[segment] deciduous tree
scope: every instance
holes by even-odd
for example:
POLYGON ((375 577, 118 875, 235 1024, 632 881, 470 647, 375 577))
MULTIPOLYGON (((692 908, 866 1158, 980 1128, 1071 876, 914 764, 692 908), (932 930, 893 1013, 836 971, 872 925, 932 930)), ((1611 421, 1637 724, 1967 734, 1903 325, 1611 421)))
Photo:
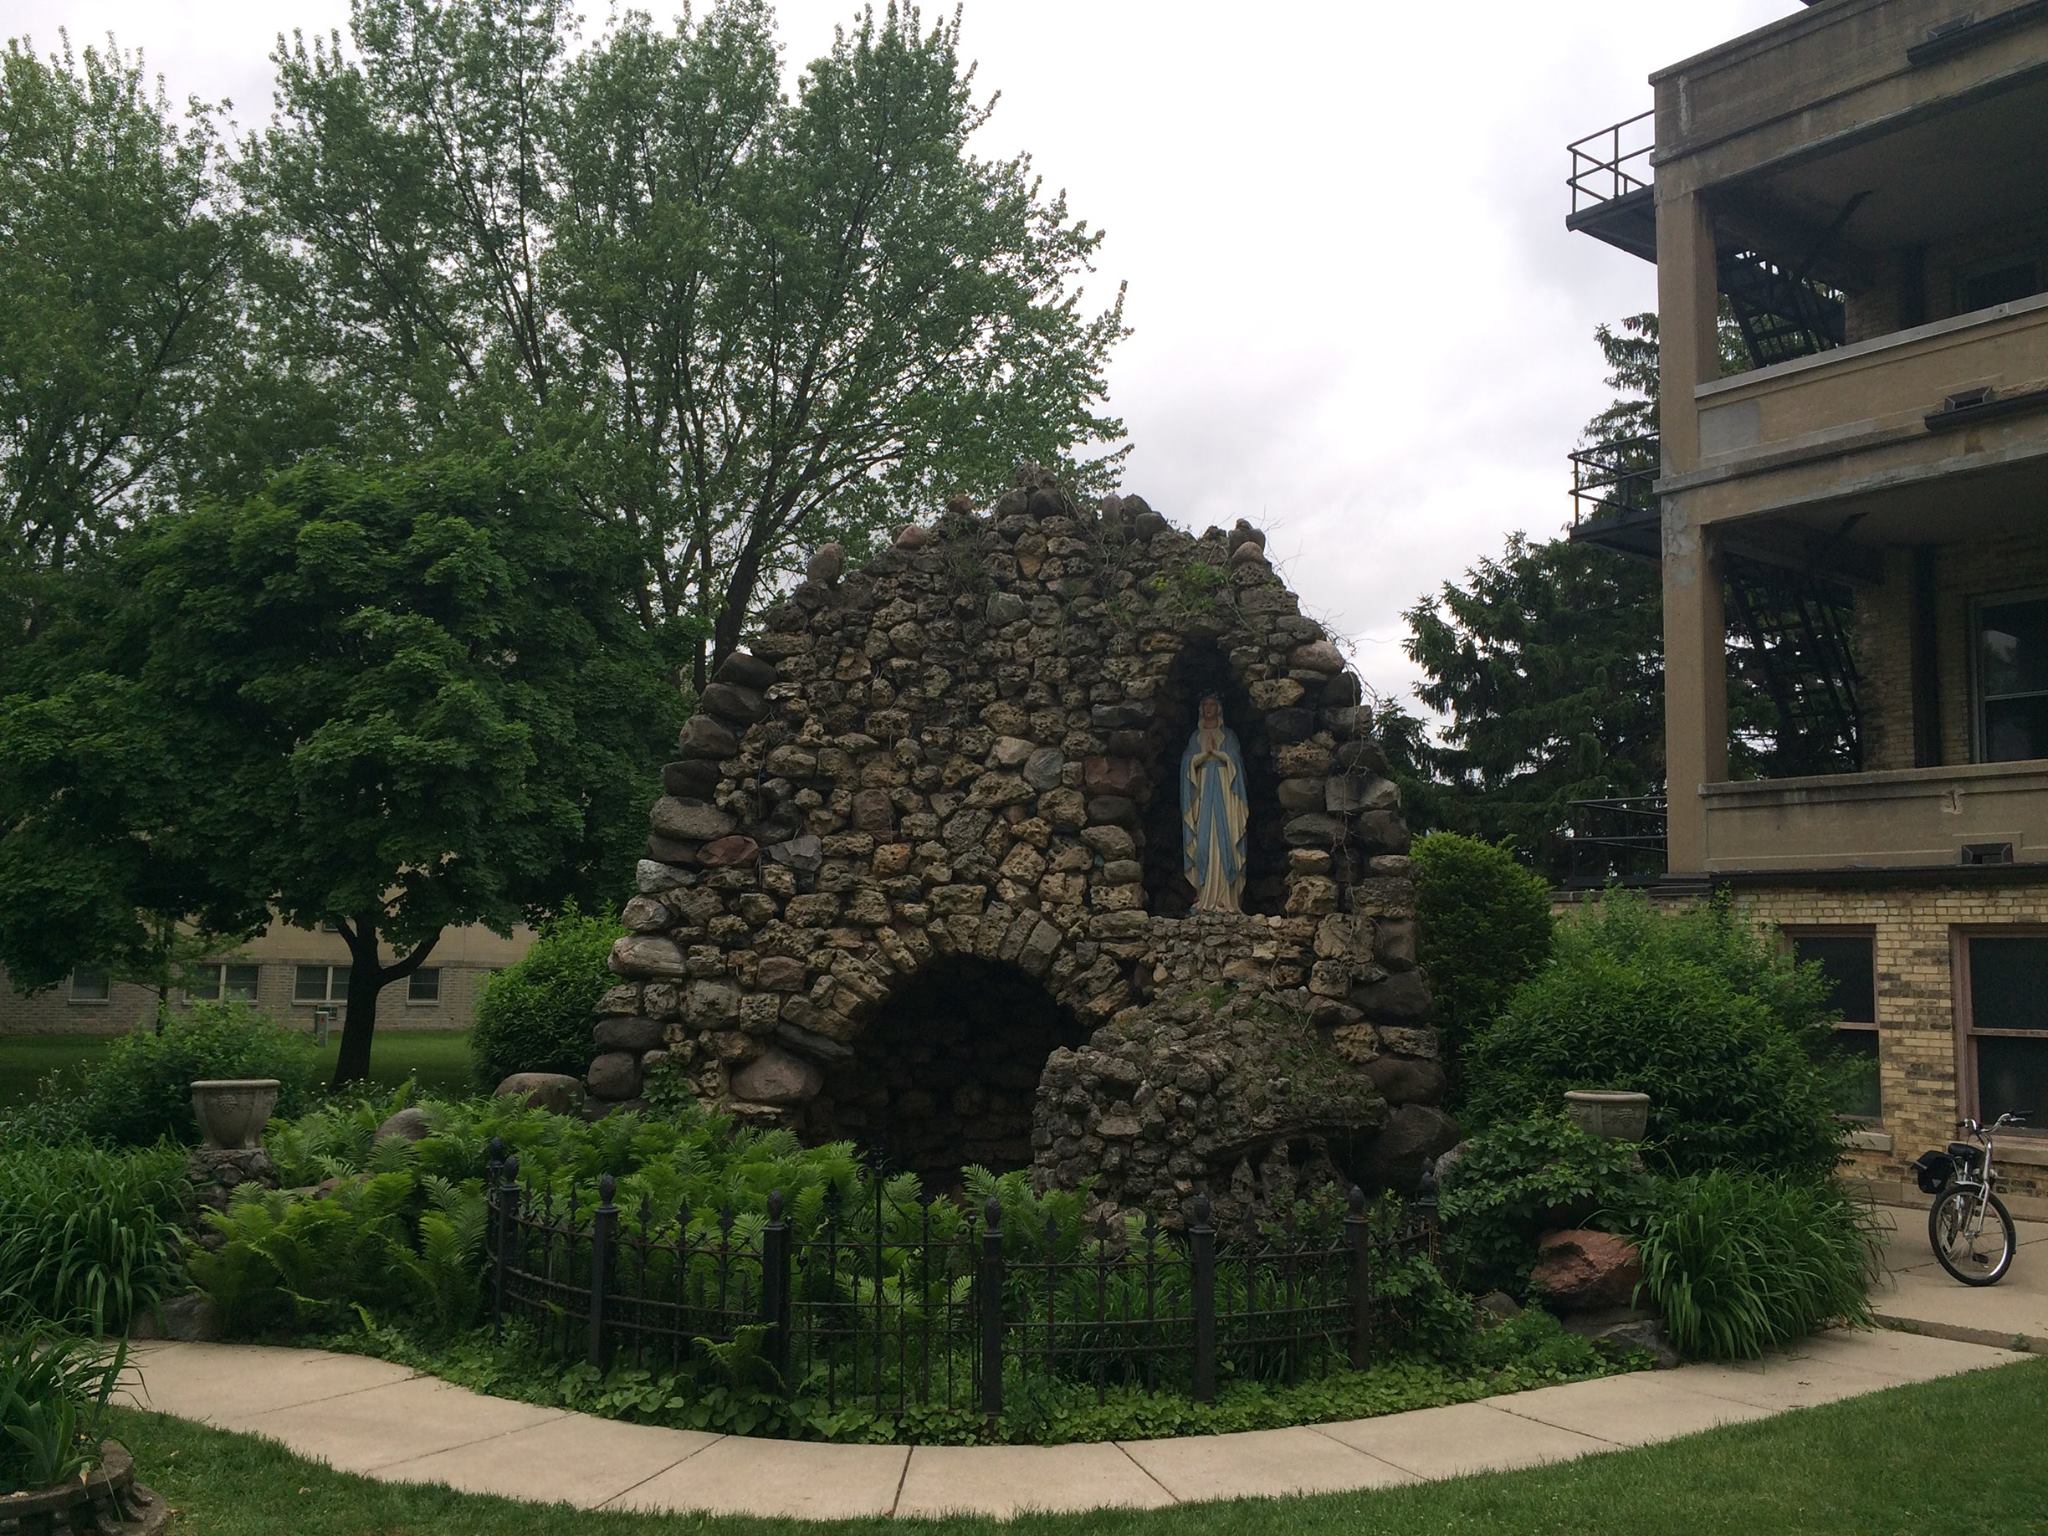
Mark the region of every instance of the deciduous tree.
POLYGON ((771 11, 759 0, 724 0, 667 32, 629 13, 581 49, 566 0, 521 0, 485 7, 434 0, 355 0, 349 49, 336 38, 279 45, 277 120, 249 149, 246 180, 270 230, 281 279, 272 325, 335 395, 356 451, 407 454, 427 443, 512 437, 557 448, 585 505, 628 531, 640 560, 629 588, 643 622, 696 671, 733 647, 765 594, 814 544, 833 538, 853 547, 954 490, 992 490, 1019 460, 1068 461, 1122 431, 1100 408, 1108 349, 1124 334, 1120 298, 1090 314, 1079 289, 1101 238, 1040 188, 1026 159, 984 160, 968 149, 992 104, 977 103, 959 56, 957 19, 926 28, 913 8, 863 12, 784 97, 771 11))
POLYGON ((285 474, 261 497, 157 515, 117 550, 92 643, 68 647, 41 693, 0 701, 9 770, 0 799, 0 956, 19 980, 49 979, 111 948, 105 924, 126 932, 138 907, 188 912, 219 932, 247 931, 272 916, 303 927, 331 923, 348 943, 352 964, 337 1083, 365 1074, 379 989, 425 963, 444 927, 479 922, 500 930, 571 895, 612 898, 645 830, 649 764, 679 723, 680 705, 627 601, 632 553, 616 528, 593 519, 560 491, 554 466, 504 454, 365 473, 317 460, 285 474), (61 882, 33 877, 39 856, 94 872, 82 895, 61 901, 61 882), (153 871, 162 889, 141 890, 141 871, 153 871))

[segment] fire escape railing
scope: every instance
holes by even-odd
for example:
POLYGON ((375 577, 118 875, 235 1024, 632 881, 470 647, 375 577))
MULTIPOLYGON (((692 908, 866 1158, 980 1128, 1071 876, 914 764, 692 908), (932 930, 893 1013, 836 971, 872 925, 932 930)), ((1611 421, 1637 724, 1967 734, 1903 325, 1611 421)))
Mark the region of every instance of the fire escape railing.
POLYGON ((1585 446, 1568 454, 1572 467, 1573 526, 1605 514, 1648 511, 1657 505, 1652 489, 1660 470, 1660 438, 1654 433, 1585 446))
POLYGON ((1654 108, 1592 133, 1567 146, 1571 168, 1567 183, 1572 193, 1572 214, 1649 188, 1653 181, 1650 159, 1654 146, 1654 108))
POLYGON ((1564 872, 1562 883, 1568 887, 1602 886, 1614 882, 1654 881, 1666 873, 1667 800, 1663 793, 1634 796, 1568 802, 1568 823, 1554 844, 1564 872))

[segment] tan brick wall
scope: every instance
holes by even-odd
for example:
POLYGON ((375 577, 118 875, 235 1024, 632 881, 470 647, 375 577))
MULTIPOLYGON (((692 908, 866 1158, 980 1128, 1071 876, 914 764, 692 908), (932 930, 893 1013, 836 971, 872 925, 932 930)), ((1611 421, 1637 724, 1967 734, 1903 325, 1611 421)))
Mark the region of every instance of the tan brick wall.
POLYGON ((1917 253, 1895 250, 1882 253, 1877 260, 1871 286, 1846 296, 1845 339, 1851 345, 1905 328, 1904 289, 1916 276, 1923 286, 1924 310, 1920 323, 1931 323, 1958 315, 1962 275, 1989 266, 2031 257, 2048 263, 2048 213, 2036 212, 1945 241, 1917 253))
MULTIPOLYGON (((1908 1166, 1926 1149, 1943 1147, 1953 1136, 1958 1109, 1958 1022, 1952 962, 1955 935, 1979 928, 2048 923, 2048 887, 1955 882, 1950 884, 1882 889, 1827 887, 1759 887, 1736 891, 1736 904, 1755 924, 1780 928, 1862 928, 1872 930, 1875 946, 1882 1121, 1860 1139, 1890 1139, 1891 1148, 1863 1147, 1852 1150, 1847 1169, 1881 1199, 1925 1206, 1908 1166)), ((2048 1221, 2048 1133, 2032 1139, 2005 1141, 1998 1156, 2002 1189, 2016 1217, 2048 1221), (2024 1163, 2007 1159, 2004 1151, 2015 1148, 2042 1161, 2024 1163)), ((1689 904, 1695 897, 1651 891, 1650 900, 1665 908, 1689 904)), ((1581 903, 1577 896, 1559 894, 1552 909, 1563 917, 1581 903)))
MULTIPOLYGON (((379 996, 378 1029, 466 1029, 474 1022, 476 1006, 489 975, 520 958, 533 941, 531 931, 521 926, 507 939, 481 928, 467 927, 445 932, 428 963, 439 971, 439 997, 431 1003, 410 1003, 406 981, 390 983, 379 996)), ((116 984, 106 1002, 73 1001, 68 981, 31 997, 18 994, 0 969, 0 1034, 122 1033, 152 1016, 156 995, 148 988, 116 984)), ((294 1001, 296 968, 301 964, 348 965, 347 949, 339 935, 277 926, 235 951, 216 958, 259 966, 257 1007, 292 1028, 312 1029, 314 1004, 294 1001)))
MULTIPOLYGON (((1908 1199, 1920 1200, 1907 1167, 1921 1152, 1951 1140, 1958 1113, 1958 1030, 1954 969, 1955 936, 1997 925, 2048 924, 2048 887, 1957 883, 1948 885, 1885 889, 1772 887, 1738 891, 1736 905, 1754 921, 1787 929, 1807 927, 1858 927, 1871 929, 1875 939, 1882 1120, 1879 1130, 1893 1141, 1890 1150, 1864 1149, 1851 1154, 1854 1171, 1883 1187, 1903 1185, 1908 1199)), ((2001 1159, 2002 1186, 2014 1208, 2048 1216, 2048 1167, 2001 1159)), ((2048 1136, 2031 1144, 2048 1153, 2048 1136)))
POLYGON ((1912 768, 1914 751, 1911 686, 1911 555, 1904 549, 1886 550, 1883 585, 1856 592, 1853 632, 1861 677, 1858 694, 1862 720, 1865 769, 1873 770, 1912 768))
MULTIPOLYGON (((1982 597, 2048 590, 2048 538, 2037 534, 1941 545, 1935 555, 1936 606, 1935 633, 1942 765, 1966 764, 1975 760, 1970 633, 1972 601, 1982 597)), ((1906 550, 1887 550, 1883 583, 1858 591, 1854 623, 1861 684, 1866 769, 1879 770, 1913 767, 1913 728, 1911 708, 1911 567, 1906 550)))

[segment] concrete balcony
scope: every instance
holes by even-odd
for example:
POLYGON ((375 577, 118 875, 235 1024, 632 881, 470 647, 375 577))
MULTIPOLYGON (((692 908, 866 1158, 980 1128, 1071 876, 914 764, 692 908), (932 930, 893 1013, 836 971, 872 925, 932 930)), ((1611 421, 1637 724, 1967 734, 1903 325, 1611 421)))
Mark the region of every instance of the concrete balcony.
POLYGON ((1842 498, 1896 491, 1933 476, 2006 465, 2048 452, 2048 294, 2042 294, 1697 386, 1699 467, 1660 481, 1660 491, 1683 498, 1693 519, 1704 524, 1842 498))
POLYGON ((1973 862, 2048 863, 2048 759, 1803 778, 1702 784, 1699 793, 1704 822, 1705 868, 1708 873, 1958 866, 1973 862))

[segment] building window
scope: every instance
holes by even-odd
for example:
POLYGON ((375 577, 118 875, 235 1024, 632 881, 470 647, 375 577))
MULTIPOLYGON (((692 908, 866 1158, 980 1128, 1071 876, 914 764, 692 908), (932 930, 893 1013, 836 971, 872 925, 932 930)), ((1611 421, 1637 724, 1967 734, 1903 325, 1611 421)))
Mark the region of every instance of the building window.
POLYGON ((68 999, 71 1003, 97 1004, 109 1002, 111 994, 110 975, 105 969, 80 968, 72 973, 69 986, 68 999))
POLYGON ((408 981, 407 1000, 408 1004, 434 1004, 440 1000, 440 969, 430 967, 424 967, 413 972, 408 981))
POLYGON ((1797 960, 1818 965, 1830 984, 1830 1004, 1842 1014, 1836 1028, 1834 1061, 1841 1073, 1837 1080, 1836 1111, 1852 1118, 1875 1121, 1881 1119, 1882 1109, 1879 1068, 1879 1033, 1877 1020, 1874 934, 1867 930, 1808 930, 1788 934, 1797 960))
POLYGON ((339 1003, 346 1002, 351 966, 298 965, 295 971, 293 1001, 300 1004, 339 1003))
POLYGON ((2003 258, 1965 271, 1958 276, 1958 312, 1967 313, 2027 298, 2042 290, 2041 263, 2036 257, 2003 258))
POLYGON ((209 963, 198 968, 187 994, 194 999, 210 1001, 225 999, 254 1002, 257 998, 260 967, 254 964, 230 963, 209 963))
POLYGON ((1964 1111, 1987 1123, 2008 1110, 2028 1115, 2029 1128, 2038 1130, 2048 1123, 2048 994, 2041 982, 2048 973, 2048 931, 1998 933, 1967 932, 1961 937, 1963 992, 1959 1011, 1961 1019, 1964 1111))
POLYGON ((1975 659, 1977 760, 1995 762, 2048 757, 2048 595, 1981 600, 1973 607, 1972 648, 1975 659))

